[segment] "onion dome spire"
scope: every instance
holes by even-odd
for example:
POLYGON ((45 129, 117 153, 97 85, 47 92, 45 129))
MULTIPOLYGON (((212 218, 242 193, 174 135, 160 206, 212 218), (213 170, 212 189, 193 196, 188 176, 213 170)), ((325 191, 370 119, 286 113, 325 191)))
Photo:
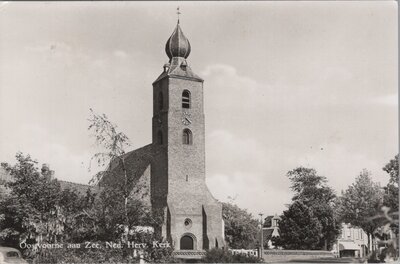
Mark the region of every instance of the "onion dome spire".
POLYGON ((186 59, 189 55, 191 50, 191 48, 190 44, 188 40, 184 35, 180 27, 179 23, 179 19, 178 18, 178 22, 174 31, 168 40, 165 47, 165 50, 170 60, 174 57, 181 57, 186 59))
POLYGON ((203 79, 194 73, 188 64, 186 60, 190 53, 191 49, 190 44, 188 40, 184 35, 180 27, 179 15, 180 13, 178 7, 177 11, 178 17, 177 24, 172 34, 168 40, 165 46, 165 50, 169 58, 169 63, 164 64, 163 71, 160 76, 156 79, 155 83, 165 78, 182 78, 200 82, 203 82, 203 79))

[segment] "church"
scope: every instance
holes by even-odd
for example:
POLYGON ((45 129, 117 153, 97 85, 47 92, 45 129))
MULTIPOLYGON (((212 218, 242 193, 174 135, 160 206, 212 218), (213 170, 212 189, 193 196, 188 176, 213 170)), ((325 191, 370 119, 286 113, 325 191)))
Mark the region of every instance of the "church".
MULTIPOLYGON (((136 183, 129 195, 140 199, 155 212, 161 212, 163 221, 162 225, 156 228, 155 232, 172 245, 176 253, 180 253, 185 258, 202 255, 208 249, 225 247, 224 232, 224 223, 222 217, 222 204, 213 197, 206 184, 205 157, 205 126, 203 84, 204 80, 194 73, 188 64, 187 59, 191 51, 191 46, 181 29, 178 18, 178 22, 164 49, 170 61, 163 66, 163 71, 153 83, 152 143, 122 155, 127 175, 136 183)), ((120 164, 112 162, 108 168, 109 172, 99 183, 97 187, 64 181, 59 181, 62 188, 74 189, 83 195, 89 187, 92 192, 98 192, 103 185, 110 184, 124 184, 122 172, 120 164)), ((9 192, 4 186, 4 182, 12 180, 6 171, 0 168, 0 192, 9 192)), ((42 174, 53 178, 54 173, 45 163, 42 168, 42 174)))
MULTIPOLYGON (((222 205, 212 195, 206 185, 205 158, 205 127, 203 85, 203 79, 196 75, 190 67, 187 60, 191 52, 191 45, 183 33, 178 20, 177 24, 165 47, 169 62, 163 66, 163 71, 153 83, 152 143, 136 150, 129 152, 124 155, 126 171, 130 177, 134 177, 136 182, 145 190, 141 199, 153 209, 163 213, 163 222, 158 231, 162 238, 168 240, 173 246, 175 250, 190 250, 199 251, 225 246, 224 235, 224 225, 222 217, 222 205)), ((115 172, 110 175, 117 175, 118 167, 111 168, 115 172)))

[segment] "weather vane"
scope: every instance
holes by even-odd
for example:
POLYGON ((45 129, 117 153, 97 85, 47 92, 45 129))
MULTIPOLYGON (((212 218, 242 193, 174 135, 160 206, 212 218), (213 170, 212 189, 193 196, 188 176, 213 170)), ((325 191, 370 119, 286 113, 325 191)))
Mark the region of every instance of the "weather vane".
POLYGON ((178 21, 178 25, 179 23, 179 16, 181 13, 180 14, 180 9, 178 5, 177 9, 178 21))

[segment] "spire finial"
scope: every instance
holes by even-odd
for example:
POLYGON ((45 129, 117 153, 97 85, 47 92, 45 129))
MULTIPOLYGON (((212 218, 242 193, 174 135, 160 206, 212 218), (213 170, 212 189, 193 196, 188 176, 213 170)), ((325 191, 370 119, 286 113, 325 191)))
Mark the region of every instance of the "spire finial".
POLYGON ((179 20, 179 16, 181 13, 180 14, 180 9, 178 5, 177 9, 177 13, 178 19, 177 23, 178 25, 180 21, 179 20))

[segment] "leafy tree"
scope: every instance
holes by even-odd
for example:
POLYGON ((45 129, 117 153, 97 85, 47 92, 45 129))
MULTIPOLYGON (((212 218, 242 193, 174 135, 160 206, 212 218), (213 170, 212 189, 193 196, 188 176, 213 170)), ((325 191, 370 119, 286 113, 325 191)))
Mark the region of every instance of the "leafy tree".
POLYGON ((287 175, 291 182, 291 189, 295 193, 292 199, 294 201, 300 201, 311 210, 314 217, 317 218, 322 228, 320 235, 321 239, 318 248, 327 250, 331 248, 340 232, 340 223, 335 219, 334 206, 334 201, 336 196, 332 188, 328 187, 326 177, 318 175, 315 169, 302 167, 299 167, 288 172, 287 175))
POLYGON ((91 208, 95 197, 91 194, 85 197, 74 191, 68 189, 62 190, 59 183, 56 179, 49 178, 45 171, 40 172, 37 167, 38 162, 33 160, 29 155, 25 155, 21 153, 16 154, 17 163, 14 166, 3 162, 2 166, 14 179, 6 184, 11 193, 0 201, 0 236, 8 245, 15 246, 21 241, 27 240, 34 242, 59 242, 64 240, 71 241, 93 237, 93 228, 84 228, 84 226, 94 226, 95 221, 88 218, 82 213, 91 208))
POLYGON ((38 213, 28 204, 20 201, 14 196, 10 196, 0 201, 0 239, 4 245, 15 247, 19 244, 20 238, 27 239, 36 237, 36 229, 33 223, 34 219, 38 217, 38 213))
POLYGON ((279 223, 280 233, 280 237, 273 237, 272 240, 276 246, 280 246, 286 249, 300 249, 304 250, 319 249, 320 241, 320 234, 322 230, 322 226, 318 220, 313 214, 312 210, 300 201, 294 201, 283 214, 282 219, 279 223))
MULTIPOLYGON (((153 212, 140 201, 132 197, 128 197, 127 212, 127 223, 123 213, 124 211, 124 199, 116 189, 111 186, 105 186, 99 195, 94 208, 89 214, 93 218, 97 219, 98 226, 97 233, 97 238, 104 241, 113 240, 119 240, 123 235, 126 239, 129 235, 129 231, 135 226, 154 226, 160 223, 154 220, 153 212)), ((131 240, 135 238, 130 237, 131 240)))
POLYGON ((381 256, 391 257, 398 258, 399 254, 398 242, 399 228, 399 153, 382 169, 390 175, 388 184, 384 188, 385 192, 384 197, 384 205, 386 205, 382 208, 383 214, 383 219, 387 221, 383 227, 379 228, 377 237, 383 245, 387 248, 385 252, 381 256))
POLYGON ((1 224, 3 231, 2 233, 3 239, 8 240, 12 243, 16 243, 20 239, 36 238, 42 241, 52 242, 56 242, 58 237, 62 234, 63 228, 59 205, 59 194, 61 189, 57 180, 52 180, 40 174, 36 166, 37 162, 31 159, 29 155, 24 155, 18 152, 16 156, 17 162, 14 166, 4 163, 2 165, 14 180, 6 184, 11 190, 10 197, 2 201, 0 209, 3 215, 1 224))
POLYGON ((75 190, 73 190, 66 188, 60 194, 60 204, 64 218, 64 235, 65 241, 77 243, 85 241, 91 241, 99 239, 98 238, 99 220, 94 213, 96 202, 98 203, 98 199, 96 199, 96 194, 92 193, 90 189, 88 189, 85 196, 82 195, 75 190))
POLYGON ((355 183, 349 186, 346 191, 342 191, 342 195, 338 200, 338 214, 341 220, 345 222, 362 228, 368 235, 368 247, 369 249, 371 244, 370 235, 374 239, 375 230, 382 224, 376 217, 379 213, 381 209, 383 200, 383 193, 379 185, 373 182, 370 175, 370 172, 364 169, 356 179, 355 183))
POLYGON ((388 173, 390 177, 389 182, 385 188, 384 205, 390 208, 392 212, 398 212, 399 210, 399 155, 397 154, 394 159, 390 160, 388 164, 387 163, 383 169, 383 170, 388 173))
POLYGON ((260 233, 259 222, 253 218, 253 216, 245 210, 240 208, 236 205, 229 203, 222 203, 222 212, 225 225, 225 238, 230 248, 240 249, 245 248, 243 249, 255 248, 256 244, 258 243, 257 238, 258 234, 260 233))

